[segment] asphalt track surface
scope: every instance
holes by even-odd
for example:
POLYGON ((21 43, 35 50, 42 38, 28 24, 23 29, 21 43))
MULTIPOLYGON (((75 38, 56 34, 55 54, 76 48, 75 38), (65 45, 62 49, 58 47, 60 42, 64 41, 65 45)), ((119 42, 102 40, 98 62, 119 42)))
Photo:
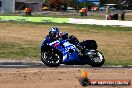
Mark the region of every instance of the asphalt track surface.
MULTIPOLYGON (((89 77, 91 79, 125 79, 132 80, 132 67, 130 66, 123 67, 121 66, 103 66, 100 68, 93 68, 89 66, 83 65, 62 65, 56 68, 51 68, 45 65, 40 61, 24 61, 18 60, 20 61, 7 60, 1 61, 0 59, 0 88, 2 87, 7 88, 83 88, 78 81, 81 76, 81 71, 85 66, 85 70, 88 71, 89 77)), ((107 86, 103 85, 105 86, 88 86, 85 88, 132 88, 132 85, 126 86, 107 86)))
MULTIPOLYGON (((41 61, 33 62, 27 62, 23 61, 25 62, 21 61, 0 61, 0 68, 50 68, 48 66, 44 65, 41 61)), ((66 65, 62 64, 58 67, 61 68, 84 68, 82 67, 92 68, 92 67, 84 65, 66 65)), ((118 66, 106 65, 104 65, 100 68, 132 68, 132 66, 120 66, 122 65, 118 66)))

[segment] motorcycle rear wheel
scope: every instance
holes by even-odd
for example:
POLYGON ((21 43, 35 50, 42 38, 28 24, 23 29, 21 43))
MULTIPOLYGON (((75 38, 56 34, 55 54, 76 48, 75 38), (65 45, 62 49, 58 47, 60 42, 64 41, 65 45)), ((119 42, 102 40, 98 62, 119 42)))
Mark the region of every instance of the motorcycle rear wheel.
POLYGON ((92 58, 90 58, 90 66, 95 67, 100 67, 104 64, 105 60, 104 57, 101 52, 97 51, 97 56, 92 58))

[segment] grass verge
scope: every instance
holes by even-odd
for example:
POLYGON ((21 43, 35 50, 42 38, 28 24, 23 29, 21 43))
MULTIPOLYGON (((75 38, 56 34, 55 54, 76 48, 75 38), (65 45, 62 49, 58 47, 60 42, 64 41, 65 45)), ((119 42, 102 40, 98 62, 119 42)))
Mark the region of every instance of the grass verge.
POLYGON ((51 23, 47 24, 39 23, 14 23, 2 22, 4 23, 0 23, 0 58, 7 59, 20 59, 28 57, 31 58, 38 59, 36 60, 40 59, 40 45, 43 39, 48 33, 49 28, 53 27, 54 26, 59 27, 61 31, 65 31, 69 33, 69 35, 74 35, 81 41, 87 39, 93 39, 97 41, 99 47, 98 48, 103 54, 105 56, 106 62, 105 64, 108 65, 124 65, 124 66, 128 65, 132 65, 132 40, 132 29, 129 27, 119 27, 105 26, 87 25, 83 25, 63 24, 57 24, 51 23))

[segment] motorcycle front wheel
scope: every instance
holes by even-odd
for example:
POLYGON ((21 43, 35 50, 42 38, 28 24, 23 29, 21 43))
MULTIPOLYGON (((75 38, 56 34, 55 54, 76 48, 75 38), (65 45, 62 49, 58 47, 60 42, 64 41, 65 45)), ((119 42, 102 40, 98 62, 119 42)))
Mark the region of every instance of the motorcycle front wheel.
POLYGON ((57 50, 52 48, 44 50, 41 51, 41 59, 44 64, 50 67, 58 67, 62 61, 62 57, 61 53, 57 50))

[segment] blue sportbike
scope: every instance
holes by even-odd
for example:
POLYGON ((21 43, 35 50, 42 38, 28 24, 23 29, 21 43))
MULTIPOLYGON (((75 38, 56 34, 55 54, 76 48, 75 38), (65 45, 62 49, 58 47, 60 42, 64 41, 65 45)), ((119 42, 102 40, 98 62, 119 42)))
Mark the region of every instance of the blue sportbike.
POLYGON ((104 64, 105 60, 104 57, 101 52, 98 51, 97 48, 98 47, 96 41, 94 40, 87 40, 80 42, 79 43, 79 47, 80 45, 81 49, 77 47, 75 43, 76 37, 71 36, 67 39, 61 39, 51 42, 45 40, 47 39, 44 39, 43 43, 42 41, 41 50, 41 59, 44 64, 51 67, 57 67, 61 64, 72 65, 83 65, 88 64, 93 67, 100 67, 104 64))

